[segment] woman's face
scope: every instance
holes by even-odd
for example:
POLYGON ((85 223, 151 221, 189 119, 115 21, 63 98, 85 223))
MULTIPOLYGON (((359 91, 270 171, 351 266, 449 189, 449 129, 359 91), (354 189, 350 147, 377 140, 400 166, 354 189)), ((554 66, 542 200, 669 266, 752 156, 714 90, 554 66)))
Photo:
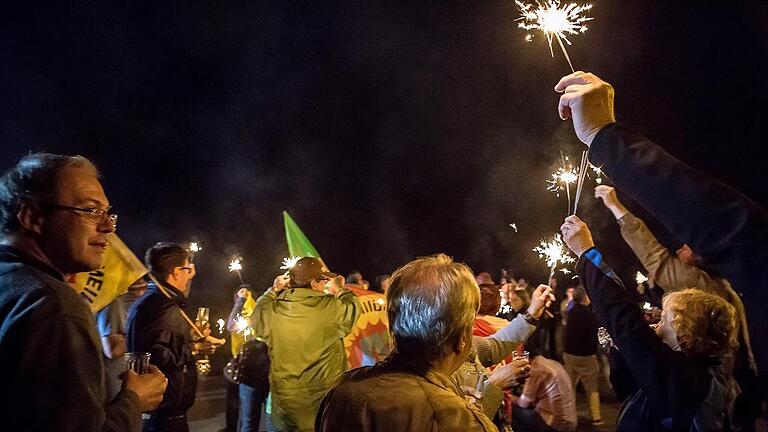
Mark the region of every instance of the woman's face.
POLYGON ((680 351, 681 349, 678 342, 676 332, 672 325, 672 321, 674 317, 673 313, 669 310, 663 310, 661 314, 661 319, 655 329, 657 334, 662 340, 666 344, 675 351, 680 351))
POLYGON ((508 302, 510 306, 514 311, 518 312, 522 309, 524 305, 523 300, 519 297, 517 295, 514 291, 510 290, 508 294, 508 302))

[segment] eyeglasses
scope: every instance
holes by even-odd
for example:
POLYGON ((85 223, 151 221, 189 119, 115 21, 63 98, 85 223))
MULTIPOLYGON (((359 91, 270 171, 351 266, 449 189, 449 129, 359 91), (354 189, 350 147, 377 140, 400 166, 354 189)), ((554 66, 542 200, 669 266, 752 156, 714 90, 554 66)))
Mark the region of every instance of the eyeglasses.
POLYGON ((111 207, 106 209, 96 208, 81 208, 53 203, 42 203, 46 206, 52 208, 72 211, 82 214, 90 221, 96 224, 102 224, 109 222, 113 228, 116 228, 118 218, 117 214, 110 213, 111 207))

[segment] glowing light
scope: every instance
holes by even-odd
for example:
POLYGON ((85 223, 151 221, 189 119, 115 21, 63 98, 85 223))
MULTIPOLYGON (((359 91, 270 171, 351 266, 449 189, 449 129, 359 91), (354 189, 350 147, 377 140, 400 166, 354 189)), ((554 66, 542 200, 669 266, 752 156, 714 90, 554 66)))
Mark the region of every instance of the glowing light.
POLYGON ((560 234, 555 234, 554 238, 551 241, 541 240, 540 245, 534 248, 533 251, 539 253, 539 258, 543 259, 550 268, 550 279, 552 276, 556 268, 559 264, 569 264, 575 262, 575 258, 568 253, 563 242, 560 234))
POLYGON ((231 272, 238 272, 242 270, 242 261, 240 258, 236 258, 231 261, 228 265, 228 271, 231 272))
POLYGON ((637 284, 641 284, 647 282, 649 279, 639 271, 637 271, 635 279, 637 284))
MULTIPOLYGON (((515 0, 521 12, 521 16, 516 20, 521 22, 517 26, 527 31, 537 30, 542 32, 546 36, 552 57, 554 54, 552 46, 553 38, 557 41, 572 71, 574 70, 569 56, 563 42, 572 45, 567 36, 585 33, 588 29, 585 23, 593 19, 585 15, 592 7, 591 3, 580 6, 574 3, 561 4, 560 0, 550 0, 531 3, 515 0)), ((526 36, 526 41, 532 41, 533 35, 529 32, 526 36)))
POLYGON ((643 305, 643 310, 652 310, 652 307, 650 303, 648 302, 644 302, 643 305))
POLYGON ((571 271, 566 268, 561 268, 559 271, 566 275, 571 273, 571 271))
POLYGON ((293 257, 289 257, 283 258, 281 267, 280 268, 281 270, 285 270, 287 271, 293 268, 296 264, 301 258, 302 257, 295 256, 291 256, 293 257))
POLYGON ((570 184, 575 183, 578 179, 578 173, 573 167, 569 166, 567 167, 561 166, 551 175, 551 179, 547 180, 548 185, 547 190, 556 192, 559 197, 560 191, 567 190, 570 184))
POLYGON ((510 223, 509 225, 517 234, 518 230, 518 226, 517 228, 516 223, 510 223))
POLYGON ((219 318, 217 321, 218 331, 220 334, 223 333, 223 328, 224 330, 225 323, 224 319, 219 318))
POLYGON ((202 247, 196 242, 190 242, 188 248, 189 251, 193 253, 197 253, 201 251, 202 249, 202 247))
POLYGON ((383 298, 379 298, 376 302, 380 305, 384 305, 385 304, 385 300, 383 298))

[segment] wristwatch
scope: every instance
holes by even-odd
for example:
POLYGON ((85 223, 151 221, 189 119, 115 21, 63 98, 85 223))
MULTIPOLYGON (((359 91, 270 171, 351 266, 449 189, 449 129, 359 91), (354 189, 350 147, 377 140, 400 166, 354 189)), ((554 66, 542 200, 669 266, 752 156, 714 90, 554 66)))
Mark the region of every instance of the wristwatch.
POLYGON ((532 316, 532 314, 528 311, 527 311, 522 314, 522 316, 525 320, 527 322, 531 325, 536 326, 538 325, 539 319, 532 316))

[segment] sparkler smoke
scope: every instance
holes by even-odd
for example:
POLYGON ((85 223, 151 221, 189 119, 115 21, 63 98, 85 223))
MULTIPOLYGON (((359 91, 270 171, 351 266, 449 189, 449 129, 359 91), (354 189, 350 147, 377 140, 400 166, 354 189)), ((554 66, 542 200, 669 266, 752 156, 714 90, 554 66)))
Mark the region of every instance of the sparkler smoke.
MULTIPOLYGON (((577 35, 588 31, 585 22, 593 19, 585 15, 592 7, 591 3, 580 6, 574 3, 561 4, 559 0, 548 0, 544 2, 528 3, 517 0, 516 2, 522 14, 516 21, 521 21, 517 26, 527 31, 538 30, 544 33, 547 39, 552 58, 554 54, 551 40, 556 39, 572 71, 575 71, 563 41, 569 45, 573 45, 566 35, 577 35)), ((530 41, 534 38, 530 32, 526 37, 526 41, 530 41)))
POLYGON ((539 258, 543 259, 550 268, 549 280, 554 276, 555 269, 559 264, 569 264, 575 262, 575 259, 566 251, 564 243, 560 234, 556 234, 551 241, 541 240, 540 245, 534 248, 533 251, 539 253, 539 258))
POLYGON ((229 263, 228 267, 228 271, 231 272, 236 272, 240 281, 241 285, 245 283, 244 282, 241 274, 242 266, 242 259, 240 258, 235 258, 229 263))

